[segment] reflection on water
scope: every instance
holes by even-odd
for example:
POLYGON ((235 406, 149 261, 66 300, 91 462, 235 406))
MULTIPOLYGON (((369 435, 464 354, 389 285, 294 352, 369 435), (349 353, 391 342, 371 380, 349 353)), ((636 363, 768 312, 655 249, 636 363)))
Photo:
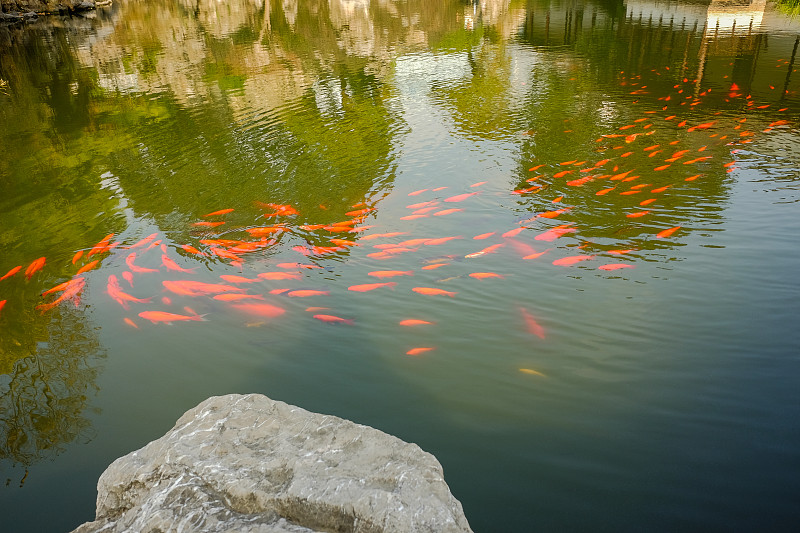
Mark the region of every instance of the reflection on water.
POLYGON ((800 199, 797 177, 798 25, 764 2, 361 1, 357 0, 186 2, 130 0, 79 18, 0 28, 0 238, 0 276, 18 266, 21 270, 0 282, 0 440, 11 528, 20 531, 39 500, 53 501, 58 512, 37 514, 35 529, 67 529, 91 516, 54 489, 79 470, 76 495, 91 508, 95 479, 109 460, 164 432, 180 413, 210 394, 253 391, 379 426, 438 454, 475 530, 489 530, 502 513, 512 530, 528 529, 533 514, 548 528, 635 530, 662 522, 664 530, 754 523, 736 512, 750 501, 785 520, 795 514, 797 447, 785 439, 796 427, 791 390, 798 336, 788 325, 796 316, 796 218, 790 210, 800 199), (35 307, 60 294, 41 295, 85 267, 85 290, 52 310, 35 307), (39 256, 46 265, 26 279, 24 271, 39 256), (758 458, 768 448, 782 468, 758 458), (747 437, 754 426, 762 437, 755 443, 747 437))

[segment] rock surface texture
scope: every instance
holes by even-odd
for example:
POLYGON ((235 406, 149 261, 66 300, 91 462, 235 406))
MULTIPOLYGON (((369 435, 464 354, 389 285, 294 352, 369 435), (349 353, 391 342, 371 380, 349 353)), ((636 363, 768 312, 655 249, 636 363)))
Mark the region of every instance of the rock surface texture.
POLYGON ((442 467, 432 454, 381 431, 332 416, 314 413, 256 394, 212 397, 185 413, 165 436, 113 462, 99 479, 96 519, 77 528, 74 533, 107 532, 201 531, 206 532, 471 532, 461 506, 444 481, 442 467))
POLYGON ((16 17, 21 17, 28 13, 73 13, 95 9, 96 5, 96 0, 0 0, 0 15, 0 20, 10 19, 16 17))

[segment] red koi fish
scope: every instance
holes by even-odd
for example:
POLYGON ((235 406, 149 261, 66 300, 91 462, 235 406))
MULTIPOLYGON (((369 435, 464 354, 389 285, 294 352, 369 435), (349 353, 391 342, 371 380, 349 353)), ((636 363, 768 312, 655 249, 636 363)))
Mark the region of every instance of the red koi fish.
POLYGON ((550 229, 534 237, 533 239, 547 242, 551 242, 560 237, 566 234, 576 232, 577 230, 576 228, 565 225, 561 225, 550 229))
POLYGON ((656 171, 661 171, 666 169, 670 167, 671 165, 672 164, 668 164, 666 165, 662 165, 654 168, 653 170, 656 171))
POLYGON ((264 299, 262 295, 245 294, 229 293, 224 293, 213 296, 213 299, 221 301, 239 301, 249 299, 253 299, 262 300, 264 299))
POLYGON ((77 271, 76 275, 79 275, 86 272, 94 269, 98 267, 99 263, 99 260, 95 260, 89 263, 88 263, 82 267, 77 271))
POLYGON ((46 257, 40 257, 32 262, 27 268, 25 272, 25 276, 27 280, 30 280, 33 275, 44 267, 46 262, 46 257))
POLYGON ((413 271, 398 271, 377 271, 367 272, 369 276, 380 278, 380 279, 393 277, 398 276, 413 276, 413 271))
POLYGON ((184 315, 173 313, 158 311, 145 311, 139 313, 138 316, 153 323, 162 323, 171 324, 172 322, 183 321, 205 321, 202 315, 184 315))
POLYGON ((657 198, 650 198, 639 203, 640 206, 646 206, 651 204, 657 201, 657 198))
POLYGON ((284 204, 265 203, 259 202, 255 202, 256 205, 261 208, 271 208, 276 212, 264 215, 265 217, 280 216, 285 216, 298 215, 299 213, 295 208, 290 205, 284 204))
POLYGON ((636 218, 644 216, 650 213, 650 211, 646 210, 645 211, 641 211, 627 214, 626 217, 631 218, 636 218))
POLYGON ((220 215, 224 215, 232 212, 234 211, 233 207, 228 209, 224 209, 216 211, 202 215, 203 218, 208 217, 220 215))
POLYGON ((169 270, 186 273, 193 273, 193 270, 184 268, 179 265, 165 254, 162 254, 162 264, 169 270))
POLYGON ((196 255, 205 255, 204 253, 192 246, 187 244, 185 244, 180 246, 180 248, 189 253, 196 255))
POLYGON ((670 228, 657 233, 656 238, 665 238, 669 237, 679 229, 682 227, 680 226, 675 226, 677 227, 670 228))
POLYGON ((288 297, 309 297, 314 296, 329 295, 331 291, 315 290, 294 290, 287 293, 288 297))
POLYGON ((630 264, 622 263, 614 263, 610 264, 600 265, 597 270, 610 271, 628 268, 635 268, 635 266, 630 264))
POLYGON ((407 355, 411 355, 413 356, 418 355, 422 353, 434 350, 436 348, 430 347, 419 347, 408 350, 406 353, 407 355))
POLYGON ((479 194, 478 192, 473 192, 471 193, 467 193, 454 196, 444 199, 444 202, 452 203, 456 202, 460 202, 472 196, 479 194))
POLYGON ((485 233, 478 235, 474 236, 473 239, 478 240, 482 240, 487 238, 497 233, 495 232, 487 232, 489 233, 485 233))
POLYGON ((414 191, 410 193, 408 193, 408 196, 415 196, 420 194, 429 190, 429 189, 425 188, 427 189, 422 189, 414 191))
POLYGON ((476 272, 468 274, 471 277, 480 280, 490 278, 497 278, 504 279, 504 276, 493 272, 476 272))
POLYGON ((79 251, 75 253, 72 259, 72 264, 74 265, 82 256, 84 252, 83 250, 79 250, 79 251))
POLYGON ((576 255, 574 256, 569 256, 555 260, 551 263, 557 266, 567 266, 575 264, 582 261, 593 260, 596 257, 593 255, 576 255))
POLYGON ((417 319, 406 319, 399 322, 399 325, 404 326, 408 326, 427 325, 431 325, 436 323, 428 321, 417 319))
POLYGON ((139 326, 131 319, 127 317, 122 320, 126 323, 126 324, 136 329, 139 329, 139 326))
POLYGON ((197 296, 230 292, 244 291, 245 289, 229 285, 219 284, 215 284, 185 280, 179 280, 175 281, 165 280, 161 284, 168 290, 176 294, 188 296, 197 296))
POLYGON ((238 255, 234 253, 224 249, 212 246, 208 249, 214 254, 221 258, 237 260, 241 259, 238 255))
POLYGON ((442 289, 427 287, 415 287, 411 290, 417 293, 425 295, 444 295, 448 296, 453 297, 458 293, 454 292, 448 291, 442 289))
POLYGON ((125 260, 126 264, 131 271, 137 273, 158 272, 158 269, 153 269, 142 267, 136 266, 134 263, 136 256, 136 252, 132 252, 127 256, 125 260))
POLYGON ((487 183, 489 183, 486 181, 482 181, 470 185, 471 188, 478 187, 487 183))
POLYGON ((429 246, 441 245, 452 240, 460 239, 462 236, 452 236, 450 237, 437 238, 431 239, 427 239, 424 243, 424 245, 429 246))
POLYGON ((1 281, 14 275, 21 270, 22 266, 21 265, 13 268, 8 271, 0 280, 1 281))
POLYGON ((544 339, 546 338, 545 330, 525 308, 521 307, 519 309, 522 316, 525 321, 527 328, 528 332, 539 337, 539 338, 544 339))
POLYGON ((544 255, 550 251, 552 249, 547 249, 541 252, 535 253, 533 253, 522 257, 523 260, 528 260, 535 259, 544 255))
POLYGON ((231 307, 248 314, 272 318, 280 316, 284 314, 286 310, 280 307, 264 303, 242 303, 238 304, 232 304, 231 307))
POLYGON ((714 121, 710 122, 696 125, 691 127, 686 130, 690 132, 692 131, 708 129, 712 127, 715 123, 717 121, 714 121))
POLYGON ((603 189, 595 193, 595 194, 599 196, 607 194, 612 191, 615 190, 616 187, 611 187, 609 188, 603 189))
POLYGON ((384 283, 377 283, 367 284, 353 285, 347 288, 349 291, 360 292, 365 292, 377 289, 382 287, 386 287, 393 288, 398 284, 395 282, 386 282, 384 283))
POLYGON ((122 277, 128 282, 131 287, 133 287, 133 275, 130 271, 125 271, 122 273, 122 277))
POLYGON ((57 285, 43 292, 42 297, 55 292, 61 292, 76 284, 81 284, 85 283, 85 279, 81 277, 76 277, 67 281, 57 285))
POLYGON ((85 278, 81 277, 78 278, 74 278, 71 283, 67 286, 59 297, 51 303, 39 305, 35 307, 43 312, 53 308, 63 302, 71 299, 77 308, 79 306, 80 300, 79 296, 85 285, 85 278))
POLYGON ((345 323, 350 325, 354 325, 354 319, 345 319, 337 316, 324 314, 317 314, 312 317, 323 322, 330 323, 345 323))

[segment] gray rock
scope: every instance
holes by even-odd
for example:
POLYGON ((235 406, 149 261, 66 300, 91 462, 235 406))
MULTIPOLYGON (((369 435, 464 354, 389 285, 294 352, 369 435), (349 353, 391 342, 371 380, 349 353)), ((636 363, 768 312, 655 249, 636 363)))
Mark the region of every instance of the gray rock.
POLYGON ((113 462, 99 479, 96 519, 77 528, 74 533, 135 531, 272 532, 471 532, 461 506, 444 481, 442 467, 433 455, 386 433, 333 416, 314 413, 256 394, 212 397, 185 413, 165 436, 113 462))

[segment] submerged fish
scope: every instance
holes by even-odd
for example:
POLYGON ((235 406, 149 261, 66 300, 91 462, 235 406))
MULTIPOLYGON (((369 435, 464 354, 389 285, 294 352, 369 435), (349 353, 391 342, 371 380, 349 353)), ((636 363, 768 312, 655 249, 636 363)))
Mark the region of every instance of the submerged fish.
POLYGON ((430 325, 434 324, 434 322, 424 320, 416 319, 406 319, 399 322, 399 325, 404 326, 430 325))
POLYGON ((275 317, 283 315, 286 311, 282 308, 270 304, 262 303, 244 303, 240 304, 235 304, 231 305, 232 308, 254 315, 270 317, 275 317))
POLYGON ((406 354, 409 355, 418 355, 422 353, 434 350, 436 348, 430 347, 416 347, 418 348, 413 348, 407 351, 406 354))
POLYGON ((167 324, 178 321, 205 321, 202 315, 184 315, 173 313, 158 311, 145 311, 139 313, 138 316, 142 318, 150 321, 153 323, 167 323, 167 324))
POLYGON ((415 287, 411 290, 420 294, 429 295, 444 295, 454 297, 457 293, 437 288, 425 287, 415 287))
POLYGON ((527 330, 530 333, 537 336, 542 339, 545 339, 546 336, 544 328, 538 323, 531 313, 529 313, 525 308, 521 307, 519 309, 522 316, 526 324, 527 330))
POLYGON ((413 271, 386 270, 388 271, 376 271, 368 272, 368 276, 376 277, 381 279, 399 276, 413 276, 413 271))
POLYGON ((395 282, 387 282, 383 283, 377 283, 367 284, 353 285, 347 288, 349 291, 360 292, 365 292, 377 289, 383 287, 387 287, 392 288, 398 284, 395 282))
POLYGON ((345 323, 350 325, 354 325, 354 319, 347 319, 332 315, 322 314, 313 315, 313 318, 328 323, 345 323))

